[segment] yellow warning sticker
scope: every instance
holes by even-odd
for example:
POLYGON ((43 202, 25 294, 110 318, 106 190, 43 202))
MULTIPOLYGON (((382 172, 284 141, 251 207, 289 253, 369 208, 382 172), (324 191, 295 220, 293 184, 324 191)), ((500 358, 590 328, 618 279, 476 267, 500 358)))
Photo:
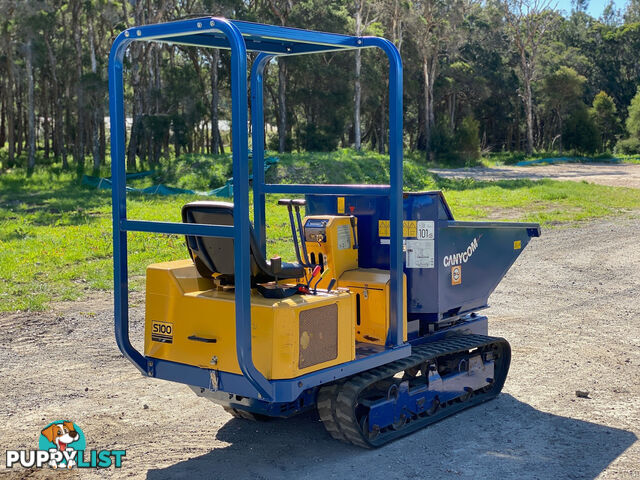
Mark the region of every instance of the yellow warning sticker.
POLYGON ((345 213, 345 198, 343 197, 338 197, 337 200, 337 212, 342 214, 345 213))
MULTIPOLYGON (((403 221, 403 237, 408 237, 413 238, 417 237, 417 223, 415 220, 403 221)), ((378 233, 379 237, 390 237, 390 220, 379 220, 378 227, 378 233)))
POLYGON ((514 250, 518 250, 521 249, 521 241, 519 240, 516 241, 515 240, 513 246, 514 250))
POLYGON ((458 266, 452 266, 451 269, 451 284, 453 285, 457 285, 461 284, 461 265, 456 265, 458 266))

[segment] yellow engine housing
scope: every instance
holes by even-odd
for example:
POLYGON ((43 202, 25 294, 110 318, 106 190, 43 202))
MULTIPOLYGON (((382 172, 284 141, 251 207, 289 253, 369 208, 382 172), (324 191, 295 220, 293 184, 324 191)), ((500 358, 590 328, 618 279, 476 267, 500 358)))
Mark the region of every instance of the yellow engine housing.
MULTIPOLYGON (((381 345, 385 345, 386 338, 389 330, 389 309, 390 275, 388 270, 372 269, 360 269, 345 271, 340 277, 337 283, 339 287, 347 288, 354 295, 356 304, 356 322, 355 335, 356 341, 381 345)), ((407 313, 405 300, 403 311, 403 323, 404 341, 407 341, 407 313)), ((406 275, 403 274, 403 298, 406 298, 406 275)))
MULTIPOLYGON (((147 269, 145 336, 145 356, 233 373, 241 374, 237 360, 234 291, 216 288, 211 280, 200 277, 190 259, 150 265, 147 269)), ((355 359, 355 297, 347 292, 313 295, 297 295, 284 299, 268 299, 253 291, 251 295, 252 341, 252 355, 255 366, 268 379, 289 379, 328 367, 351 361, 355 359)))

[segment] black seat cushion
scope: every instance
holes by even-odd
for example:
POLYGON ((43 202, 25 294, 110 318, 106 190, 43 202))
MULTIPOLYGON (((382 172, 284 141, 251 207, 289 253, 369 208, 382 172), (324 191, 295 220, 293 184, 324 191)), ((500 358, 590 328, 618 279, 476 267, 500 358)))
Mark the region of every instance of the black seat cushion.
MULTIPOLYGON (((211 278, 214 273, 220 274, 220 280, 226 284, 234 284, 234 240, 230 238, 206 237, 187 235, 186 242, 191 257, 200 275, 206 278, 211 278)), ((228 202, 206 201, 195 201, 184 205, 182 211, 182 219, 184 223, 197 223, 213 225, 233 225, 233 204, 228 202)), ((271 266, 270 262, 266 261, 260 250, 252 227, 250 227, 251 282, 253 286, 258 283, 265 283, 276 279, 271 266)), ((298 263, 287 263, 283 262, 281 270, 278 274, 278 278, 300 278, 304 276, 304 269, 298 263)))

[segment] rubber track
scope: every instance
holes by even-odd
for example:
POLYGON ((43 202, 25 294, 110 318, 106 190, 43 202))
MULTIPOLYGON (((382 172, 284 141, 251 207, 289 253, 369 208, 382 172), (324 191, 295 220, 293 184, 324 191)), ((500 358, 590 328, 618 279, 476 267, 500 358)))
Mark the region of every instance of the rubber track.
POLYGON ((349 378, 341 384, 334 384, 323 387, 318 395, 318 413, 325 427, 333 438, 365 448, 377 447, 436 422, 461 410, 496 397, 502 389, 508 371, 510 360, 510 346, 503 338, 478 335, 461 335, 413 348, 409 357, 363 372, 349 378), (354 407, 360 393, 370 385, 393 376, 398 373, 445 355, 460 353, 471 349, 486 347, 495 344, 502 348, 501 356, 495 363, 495 380, 490 391, 475 394, 468 400, 441 407, 433 414, 412 419, 403 427, 398 430, 382 433, 372 441, 362 434, 355 415, 354 407))
POLYGON ((251 412, 246 410, 238 409, 232 407, 224 406, 223 408, 226 412, 230 414, 235 418, 247 420, 257 422, 263 422, 271 420, 273 418, 268 416, 256 413, 251 412))

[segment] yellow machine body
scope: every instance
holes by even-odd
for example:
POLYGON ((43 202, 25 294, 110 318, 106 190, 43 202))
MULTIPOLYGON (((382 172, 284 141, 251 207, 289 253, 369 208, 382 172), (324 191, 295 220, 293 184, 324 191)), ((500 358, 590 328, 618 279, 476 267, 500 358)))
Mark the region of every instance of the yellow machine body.
MULTIPOLYGON (((356 320, 355 335, 356 341, 380 345, 384 345, 389 331, 389 306, 390 278, 389 271, 377 269, 355 269, 344 272, 337 282, 339 287, 348 289, 351 294, 355 296, 356 310, 356 320)), ((407 341, 407 315, 405 302, 403 318, 404 341, 407 341)), ((403 275, 404 298, 406 298, 406 276, 403 275)))
MULTIPOLYGON (((212 281, 199 276, 191 260, 181 260, 150 265, 147 270, 145 338, 145 354, 150 357, 233 373, 241 374, 237 359, 234 290, 216 287, 212 281)), ((356 313, 355 296, 347 292, 312 295, 296 295, 283 299, 268 299, 252 290, 251 301, 252 335, 252 354, 255 367, 268 379, 281 379, 294 378, 317 370, 351 361, 355 358, 355 325, 356 313)))
POLYGON ((306 216, 303 223, 305 225, 304 240, 308 255, 311 263, 321 265, 323 272, 327 267, 330 271, 322 278, 317 288, 326 288, 333 277, 339 279, 343 272, 358 268, 358 250, 354 246, 352 227, 348 216, 306 216))

